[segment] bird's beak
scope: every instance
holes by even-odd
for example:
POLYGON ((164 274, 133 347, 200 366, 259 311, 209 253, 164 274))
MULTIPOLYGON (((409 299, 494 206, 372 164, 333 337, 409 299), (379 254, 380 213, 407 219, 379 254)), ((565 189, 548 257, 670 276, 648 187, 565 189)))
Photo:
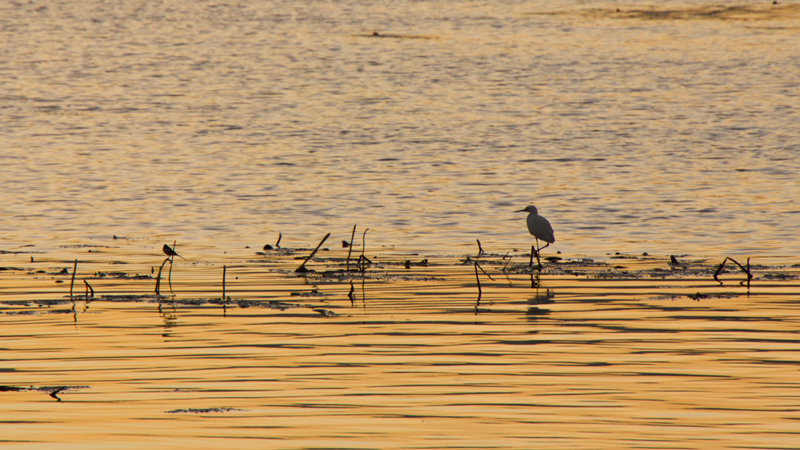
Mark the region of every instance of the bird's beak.
POLYGON ((516 212, 525 212, 524 208, 523 210, 513 211, 516 212))

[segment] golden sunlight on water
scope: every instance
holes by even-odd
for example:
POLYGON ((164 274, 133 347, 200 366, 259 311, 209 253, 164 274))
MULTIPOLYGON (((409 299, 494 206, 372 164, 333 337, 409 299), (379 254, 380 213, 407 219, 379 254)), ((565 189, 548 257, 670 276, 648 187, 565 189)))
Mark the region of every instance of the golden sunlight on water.
POLYGON ((0 29, 4 45, 0 146, 0 194, 5 202, 0 227, 7 246, 83 244, 88 237, 135 236, 229 249, 280 232, 306 242, 320 232, 348 229, 355 223, 370 227, 385 242, 463 252, 477 238, 511 249, 526 238, 513 211, 534 202, 555 224, 560 251, 589 257, 618 251, 669 254, 790 256, 800 253, 795 226, 799 211, 798 105, 800 5, 794 1, 725 6, 702 1, 666 2, 657 7, 631 2, 488 2, 231 2, 216 4, 170 0, 159 2, 81 0, 38 4, 7 2, 0 9, 0 29))
POLYGON ((531 271, 527 255, 480 254, 430 257, 423 264, 418 255, 395 251, 366 253, 371 262, 362 273, 353 255, 346 271, 348 249, 327 249, 305 266, 312 272, 294 273, 310 249, 246 250, 220 261, 175 261, 171 286, 162 282, 162 296, 154 296, 157 268, 134 259, 142 243, 116 243, 114 247, 94 246, 92 254, 69 249, 48 255, 10 254, 0 275, 2 314, 4 441, 16 448, 76 447, 243 448, 619 448, 641 446, 668 448, 791 447, 798 436, 797 302, 798 267, 753 265, 750 289, 744 273, 732 266, 713 280, 718 262, 621 255, 605 263, 584 259, 545 262, 543 272, 531 271), (78 288, 70 301, 71 259, 80 256, 75 287, 89 282, 95 297, 78 288), (226 275, 226 302, 222 302, 222 264, 226 275), (482 269, 478 294, 475 260, 482 269))
POLYGON ((798 338, 800 143, 800 3, 669 1, 655 5, 632 2, 274 1, 242 2, 56 0, 0 3, 0 221, 0 441, 10 449, 169 448, 438 449, 796 448, 800 438, 798 338), (532 269, 523 208, 533 203, 553 225, 557 242, 542 252, 542 272, 532 269), (296 271, 325 232, 331 236, 302 272, 296 271), (160 251, 166 242, 187 258, 168 263, 160 251), (356 241, 351 256, 340 240, 356 241))

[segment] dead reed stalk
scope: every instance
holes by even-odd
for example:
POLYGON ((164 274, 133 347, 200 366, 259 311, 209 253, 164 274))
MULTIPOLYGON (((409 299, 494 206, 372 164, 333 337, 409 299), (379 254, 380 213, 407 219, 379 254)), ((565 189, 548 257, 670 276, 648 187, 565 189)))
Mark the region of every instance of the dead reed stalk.
POLYGON ((90 295, 93 299, 94 295, 94 291, 90 284, 84 279, 83 281, 85 284, 86 289, 85 296, 88 299, 90 295))
MULTIPOLYGON (((169 258, 170 262, 170 266, 168 274, 168 284, 171 292, 173 290, 171 282, 171 276, 174 259, 174 255, 170 255, 169 258)), ((176 240, 175 242, 174 240, 172 250, 173 248, 173 253, 177 254, 176 247, 176 240)))
POLYGON ((162 263, 159 268, 155 289, 155 293, 156 295, 160 295, 160 284, 161 276, 163 268, 167 261, 170 261, 171 256, 168 256, 162 263))
POLYGON ((70 287, 70 298, 74 297, 73 296, 73 290, 76 273, 77 265, 77 258, 74 263, 70 287))
POLYGON ((737 265, 747 276, 746 280, 739 283, 743 285, 746 283, 746 285, 749 292, 750 286, 750 280, 754 278, 750 270, 750 257, 748 257, 746 267, 744 266, 734 259, 727 256, 723 261, 718 267, 713 277, 716 281, 723 285, 723 282, 719 280, 718 276, 722 271, 727 261, 731 261, 737 265))
POLYGON ((309 271, 305 268, 305 264, 312 258, 327 239, 331 233, 327 233, 317 246, 311 253, 295 271, 297 273, 304 273, 309 271))
POLYGON ((354 236, 356 229, 356 225, 354 225, 351 235, 350 245, 348 247, 348 254, 346 264, 346 271, 349 271, 349 263, 353 245, 354 240, 354 236))
POLYGON ((361 255, 359 259, 361 264, 361 269, 362 275, 365 271, 366 265, 367 260, 371 263, 366 257, 365 254, 365 238, 366 234, 369 229, 370 228, 366 228, 363 233, 362 236, 362 251, 361 255))
POLYGON ((480 269, 490 280, 495 281, 480 265, 477 261, 474 261, 474 265, 476 281, 478 290, 478 298, 475 307, 475 311, 477 315, 482 293, 482 289, 479 277, 478 269, 480 269))

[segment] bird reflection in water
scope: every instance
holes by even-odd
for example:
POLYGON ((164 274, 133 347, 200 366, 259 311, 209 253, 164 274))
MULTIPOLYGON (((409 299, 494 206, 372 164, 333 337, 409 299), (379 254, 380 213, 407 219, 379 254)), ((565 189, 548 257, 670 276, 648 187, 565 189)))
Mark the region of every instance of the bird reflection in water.
MULTIPOLYGON (((543 305, 556 303, 551 299, 554 297, 554 293, 550 289, 546 289, 544 293, 540 293, 537 291, 536 295, 528 300, 528 305, 543 305)), ((540 308, 537 306, 532 306, 527 309, 526 314, 529 318, 534 318, 538 316, 542 316, 549 315, 551 311, 550 309, 540 308)))

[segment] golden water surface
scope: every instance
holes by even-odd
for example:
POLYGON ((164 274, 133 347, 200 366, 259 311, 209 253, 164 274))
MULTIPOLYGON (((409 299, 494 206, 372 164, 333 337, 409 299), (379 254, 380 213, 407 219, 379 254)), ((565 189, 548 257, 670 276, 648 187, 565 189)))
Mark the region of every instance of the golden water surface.
POLYGON ((505 247, 528 245, 521 215, 512 212, 534 202, 555 227, 559 250, 592 257, 614 251, 714 255, 800 255, 797 233, 800 191, 800 66, 800 3, 669 1, 654 5, 632 2, 507 1, 501 2, 419 1, 235 1, 231 2, 56 0, 44 3, 2 2, 0 9, 0 195, 3 201, 0 242, 3 246, 82 244, 88 238, 119 236, 155 238, 223 249, 272 241, 278 232, 304 243, 359 223, 383 242, 464 252, 478 238, 505 247))
POLYGON ((800 3, 704 1, 334 1, 41 0, 0 2, 0 441, 4 448, 552 449, 645 448, 798 448, 800 440, 799 292, 800 142, 800 3), (542 253, 542 273, 529 267, 531 239, 519 210, 531 203, 553 224, 557 241, 542 253), (301 274, 294 272, 327 232, 331 236, 301 274), (716 282, 713 275, 728 255, 750 270, 752 280, 730 260, 716 282), (165 242, 185 257, 162 266, 165 242), (350 260, 340 241, 355 241, 350 260))
POLYGON ((728 262, 717 283, 713 277, 718 261, 684 259, 673 265, 664 257, 619 255, 604 263, 583 258, 546 262, 541 273, 529 269, 529 255, 519 253, 429 257, 424 265, 418 254, 376 249, 365 253, 371 262, 361 272, 354 256, 347 264, 347 250, 330 247, 305 265, 312 272, 295 274, 309 249, 239 250, 219 261, 191 258, 163 271, 159 296, 154 295, 159 256, 142 257, 140 243, 119 242, 50 254, 6 254, 10 266, 0 272, 2 369, 0 373, 3 441, 17 448, 198 448, 589 448, 794 448, 800 436, 798 350, 797 265, 752 265, 749 289, 743 272, 728 262), (72 282, 73 257, 81 258, 72 282))

